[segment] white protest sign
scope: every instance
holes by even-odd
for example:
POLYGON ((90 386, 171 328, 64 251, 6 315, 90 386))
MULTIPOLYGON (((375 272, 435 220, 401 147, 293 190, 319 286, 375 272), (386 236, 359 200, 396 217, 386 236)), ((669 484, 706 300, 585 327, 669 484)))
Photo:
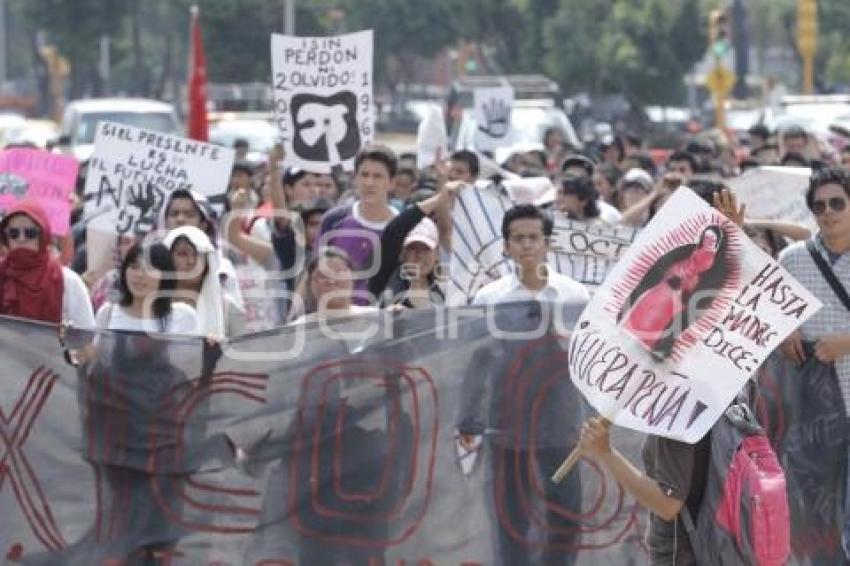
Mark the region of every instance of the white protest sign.
POLYGON ((210 196, 224 193, 228 185, 235 152, 231 149, 172 135, 109 122, 100 122, 97 127, 94 153, 89 163, 84 196, 86 218, 90 219, 98 229, 117 234, 130 234, 155 228, 161 209, 170 193, 179 189, 192 190, 210 196))
POLYGON ((729 187, 737 197, 739 202, 746 205, 747 217, 760 220, 779 220, 799 223, 814 231, 817 227, 816 221, 806 205, 805 196, 811 172, 809 168, 766 166, 750 170, 738 177, 728 181, 729 187))
POLYGON ((432 165, 439 159, 444 159, 448 157, 448 139, 442 110, 439 104, 433 103, 428 106, 425 117, 419 122, 417 133, 417 168, 424 169, 432 165))
POLYGON ((575 280, 593 288, 602 284, 609 273, 633 243, 639 233, 639 229, 621 225, 607 225, 603 223, 589 224, 580 221, 572 220, 559 213, 555 213, 550 255, 551 261, 558 272, 568 275, 575 280))
POLYGON ((357 153, 374 135, 373 78, 373 32, 369 30, 332 37, 298 37, 273 34, 271 42, 273 77, 273 92, 276 122, 288 163, 310 171, 328 173, 333 166, 340 165, 347 170, 352 170, 357 153))
MULTIPOLYGON (((553 196, 548 190, 536 196, 516 189, 507 182, 503 185, 481 184, 464 189, 458 194, 453 213, 452 255, 449 264, 449 284, 447 288, 447 304, 452 305, 463 305, 468 303, 481 286, 511 272, 511 262, 504 254, 504 242, 501 232, 502 220, 506 211, 516 204, 523 202, 531 202, 538 205, 545 204, 545 195, 553 196)), ((602 283, 607 274, 629 247, 638 233, 636 229, 622 226, 590 225, 569 219, 560 214, 555 214, 553 234, 547 261, 555 270, 591 287, 602 283)), ((545 188, 541 183, 539 188, 542 192, 545 188)))
POLYGON ((507 145, 511 143, 510 134, 512 108, 514 100, 514 91, 508 84, 497 87, 476 88, 473 92, 473 113, 477 128, 475 135, 475 148, 481 151, 492 151, 498 147, 507 145))
POLYGON ((709 430, 756 369, 787 336, 821 308, 821 303, 772 259, 747 238, 741 230, 688 189, 680 187, 643 231, 600 287, 574 327, 569 346, 570 371, 573 382, 595 409, 620 426, 689 443, 697 442, 709 430))

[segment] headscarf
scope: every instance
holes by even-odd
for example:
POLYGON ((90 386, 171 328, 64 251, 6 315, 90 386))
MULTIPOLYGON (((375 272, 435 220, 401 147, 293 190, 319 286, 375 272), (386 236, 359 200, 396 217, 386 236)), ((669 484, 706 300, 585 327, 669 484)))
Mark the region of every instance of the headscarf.
POLYGON ((197 254, 205 257, 207 264, 207 268, 196 303, 196 309, 199 322, 199 328, 204 335, 213 335, 225 338, 224 296, 219 276, 218 255, 209 238, 201 229, 191 226, 183 226, 169 231, 162 243, 171 250, 178 239, 183 238, 187 239, 195 249, 197 254))
POLYGON ((39 203, 33 200, 25 199, 14 205, 0 223, 0 242, 8 246, 5 231, 12 217, 21 214, 28 216, 40 229, 39 250, 35 251, 19 248, 8 252, 0 263, 0 313, 13 316, 56 323, 61 322, 64 287, 62 265, 50 253, 51 232, 47 215, 39 203))
POLYGON ((165 202, 160 210, 158 221, 158 228, 163 231, 167 229, 166 225, 168 209, 175 198, 191 198, 191 199, 200 213, 203 220, 207 221, 208 229, 206 233, 211 242, 214 242, 216 235, 217 221, 215 212, 207 197, 196 191, 192 190, 178 189, 169 194, 166 198, 165 202))

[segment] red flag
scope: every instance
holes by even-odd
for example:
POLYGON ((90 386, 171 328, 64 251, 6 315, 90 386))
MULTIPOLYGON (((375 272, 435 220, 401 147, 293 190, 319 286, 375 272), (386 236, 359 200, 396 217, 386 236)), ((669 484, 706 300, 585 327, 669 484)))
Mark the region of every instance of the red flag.
POLYGON ((208 141, 207 95, 206 90, 207 75, 205 58, 199 22, 199 12, 197 6, 192 6, 190 30, 191 40, 189 63, 188 106, 187 137, 202 141, 208 141))

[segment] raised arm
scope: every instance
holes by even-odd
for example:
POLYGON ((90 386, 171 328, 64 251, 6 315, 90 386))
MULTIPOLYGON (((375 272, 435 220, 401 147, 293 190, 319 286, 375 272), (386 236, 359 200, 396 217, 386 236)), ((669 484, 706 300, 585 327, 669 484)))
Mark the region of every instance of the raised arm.
POLYGON ((796 223, 776 220, 757 220, 747 219, 745 225, 753 228, 770 230, 780 235, 788 238, 794 241, 808 240, 812 235, 810 230, 804 226, 796 223))
POLYGON ((283 188, 280 166, 280 162, 284 159, 284 150, 280 144, 276 144, 270 152, 268 157, 269 171, 269 193, 273 209, 275 213, 274 218, 274 227, 279 231, 285 230, 289 223, 286 213, 287 211, 287 205, 285 192, 283 188))
POLYGON ((250 221, 249 194, 246 189, 238 189, 231 193, 230 198, 232 211, 225 217, 225 234, 228 242, 242 252, 248 255, 259 263, 264 264, 272 257, 274 251, 271 243, 247 233, 244 228, 244 221, 250 221))

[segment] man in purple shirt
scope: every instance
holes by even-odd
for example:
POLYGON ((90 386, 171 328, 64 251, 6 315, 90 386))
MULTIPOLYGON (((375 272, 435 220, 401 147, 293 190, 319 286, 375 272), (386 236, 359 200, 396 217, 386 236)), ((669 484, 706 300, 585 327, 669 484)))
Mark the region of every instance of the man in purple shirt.
POLYGON ((351 260, 354 272, 354 290, 353 303, 362 305, 376 302, 368 294, 367 287, 368 279, 378 271, 377 263, 380 259, 380 241, 384 228, 397 212, 388 204, 388 195, 392 187, 397 168, 397 158, 390 148, 379 145, 369 145, 355 159, 354 189, 357 199, 353 203, 333 208, 324 215, 320 232, 316 242, 317 247, 330 245, 343 249, 351 260))

